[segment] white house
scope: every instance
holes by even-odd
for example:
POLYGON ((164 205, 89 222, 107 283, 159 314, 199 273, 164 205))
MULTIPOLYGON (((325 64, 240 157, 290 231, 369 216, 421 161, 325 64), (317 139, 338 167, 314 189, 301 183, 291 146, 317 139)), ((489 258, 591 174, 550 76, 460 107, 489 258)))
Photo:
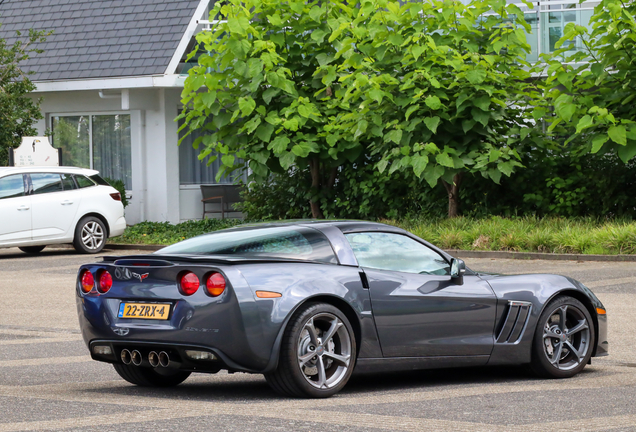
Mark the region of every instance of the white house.
POLYGON ((129 224, 145 220, 177 223, 184 220, 201 218, 202 210, 200 184, 216 183, 217 163, 209 167, 199 161, 190 141, 178 146, 178 125, 174 120, 180 110, 180 96, 188 66, 184 61, 194 42, 193 37, 202 27, 197 21, 208 19, 208 0, 0 0, 0 37, 12 44, 16 30, 26 33, 30 27, 55 31, 41 47, 45 53, 34 56, 24 64, 24 69, 33 71, 31 78, 38 87, 33 97, 42 97, 41 107, 44 118, 37 126, 40 136, 50 132, 53 146, 63 149, 63 164, 97 169, 106 177, 123 180, 131 198, 125 214, 129 224))

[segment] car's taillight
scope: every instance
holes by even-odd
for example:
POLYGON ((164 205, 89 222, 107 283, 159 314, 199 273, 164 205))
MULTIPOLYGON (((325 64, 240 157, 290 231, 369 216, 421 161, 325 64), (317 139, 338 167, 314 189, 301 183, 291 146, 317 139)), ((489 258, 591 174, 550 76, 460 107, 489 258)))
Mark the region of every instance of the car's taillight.
POLYGON ((84 293, 88 293, 93 289, 94 285, 94 279, 92 273, 88 270, 84 270, 84 271, 81 276, 81 284, 82 290, 84 293))
POLYGON ((216 297, 222 294, 226 287, 226 283, 225 279, 222 274, 218 273, 211 273, 207 278, 206 283, 206 287, 207 291, 212 297, 216 297))
POLYGON ((112 286, 112 278, 111 274, 107 271, 103 270, 99 275, 99 280, 98 291, 101 293, 105 293, 109 291, 112 286))
POLYGON ((180 281, 180 290, 183 294, 188 296, 194 294, 198 290, 200 283, 199 279, 195 274, 191 272, 187 272, 181 276, 180 281))
POLYGON ((110 194, 111 198, 112 198, 117 201, 121 201, 121 194, 119 193, 112 193, 110 194))

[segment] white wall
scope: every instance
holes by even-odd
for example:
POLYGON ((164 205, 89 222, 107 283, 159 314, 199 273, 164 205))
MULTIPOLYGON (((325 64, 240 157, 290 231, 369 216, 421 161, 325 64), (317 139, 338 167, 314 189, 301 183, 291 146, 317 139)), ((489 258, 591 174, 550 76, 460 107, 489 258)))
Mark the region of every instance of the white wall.
MULTIPOLYGON (((128 224, 135 224, 141 220, 179 222, 179 188, 177 134, 177 128, 174 122, 180 93, 180 89, 130 89, 129 94, 129 109, 123 110, 121 97, 111 98, 101 98, 98 91, 73 91, 37 93, 33 96, 43 98, 41 108, 45 118, 37 124, 38 133, 42 136, 51 125, 50 120, 51 114, 77 114, 126 112, 131 114, 131 141, 132 187, 130 203, 126 210, 126 216, 128 224)), ((120 92, 116 90, 104 92, 112 96, 120 92)))
MULTIPOLYGON (((152 88, 148 89, 130 89, 127 109, 123 110, 121 97, 111 98, 100 98, 98 90, 37 93, 33 97, 43 97, 41 108, 46 119, 37 123, 38 135, 44 135, 46 129, 51 127, 50 118, 52 114, 130 113, 131 118, 131 140, 132 190, 129 205, 126 209, 126 218, 129 225, 145 220, 175 223, 193 219, 201 219, 202 213, 201 192, 199 186, 180 186, 179 175, 178 126, 174 120, 178 113, 181 89, 177 88, 152 88)), ((104 93, 110 95, 118 94, 120 90, 109 90, 104 93)), ((233 212, 225 217, 241 217, 241 213, 233 212)), ((209 214, 208 217, 220 217, 220 214, 209 214)))

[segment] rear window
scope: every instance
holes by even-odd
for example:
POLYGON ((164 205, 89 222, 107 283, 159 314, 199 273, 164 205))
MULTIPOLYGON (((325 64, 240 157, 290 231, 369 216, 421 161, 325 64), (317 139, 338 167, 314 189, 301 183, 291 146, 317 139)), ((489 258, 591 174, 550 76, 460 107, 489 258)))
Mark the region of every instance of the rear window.
POLYGON ((30 174, 33 190, 33 194, 43 194, 50 193, 59 192, 64 190, 60 174, 54 173, 34 173, 30 174))
POLYGON ((89 177, 89 178, 99 185, 111 186, 110 185, 110 184, 100 176, 98 175, 93 175, 89 177))
POLYGON ((79 188, 84 188, 94 186, 96 184, 85 176, 81 175, 75 175, 74 177, 79 188))
POLYGON ((325 236, 317 230, 305 228, 272 227, 240 231, 223 231, 193 238, 162 249, 155 253, 160 254, 191 254, 214 255, 232 255, 250 257, 271 257, 295 259, 333 263, 337 263, 337 259, 329 242, 325 236))

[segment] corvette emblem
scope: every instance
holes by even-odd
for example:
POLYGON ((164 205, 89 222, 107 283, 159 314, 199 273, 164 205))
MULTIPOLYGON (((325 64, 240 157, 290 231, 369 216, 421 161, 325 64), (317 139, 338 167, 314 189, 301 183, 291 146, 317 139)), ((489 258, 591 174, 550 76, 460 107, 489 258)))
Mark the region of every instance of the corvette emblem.
POLYGON ((120 336, 127 336, 130 330, 127 328, 112 328, 113 332, 120 336))
POLYGON ((137 274, 139 273, 131 272, 132 276, 136 278, 141 282, 149 276, 149 273, 141 274, 137 274))

